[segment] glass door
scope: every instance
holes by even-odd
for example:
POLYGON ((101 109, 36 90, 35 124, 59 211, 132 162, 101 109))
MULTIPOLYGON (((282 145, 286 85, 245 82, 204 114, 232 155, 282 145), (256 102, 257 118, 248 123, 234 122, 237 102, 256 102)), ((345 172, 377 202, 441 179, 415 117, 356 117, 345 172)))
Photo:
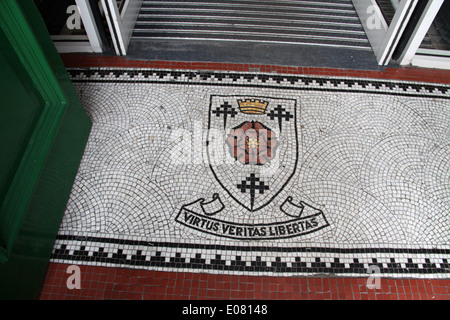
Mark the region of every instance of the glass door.
POLYGON ((390 60, 413 12, 419 0, 352 0, 354 6, 362 24, 379 65, 387 65, 390 60))
POLYGON ((101 0, 102 5, 105 13, 113 44, 117 55, 126 55, 128 46, 131 38, 142 3, 142 0, 101 0))
POLYGON ((438 0, 431 0, 424 4, 414 29, 408 42, 399 59, 401 65, 406 65, 410 64, 415 66, 433 68, 450 69, 450 1, 438 0))
POLYGON ((44 21, 48 31, 58 52, 102 52, 108 47, 108 43, 104 27, 101 21, 100 12, 97 0, 33 0, 40 13, 44 21))

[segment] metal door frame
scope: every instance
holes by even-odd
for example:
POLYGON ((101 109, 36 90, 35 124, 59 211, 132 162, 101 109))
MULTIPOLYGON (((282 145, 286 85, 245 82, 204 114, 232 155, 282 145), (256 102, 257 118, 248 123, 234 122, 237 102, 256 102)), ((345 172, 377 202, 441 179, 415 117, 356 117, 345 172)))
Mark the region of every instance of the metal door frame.
POLYGON ((444 2, 444 0, 430 0, 425 8, 405 48, 399 59, 400 65, 409 65, 409 64, 420 67, 450 69, 450 51, 427 49, 421 49, 419 48, 430 27, 444 2))
POLYGON ((123 6, 121 6, 120 12, 116 0, 101 0, 102 5, 105 13, 113 44, 117 55, 127 55, 127 50, 142 3, 142 0, 124 0, 123 6))
POLYGON ((404 0, 399 3, 394 16, 389 26, 385 20, 378 5, 375 0, 352 0, 354 6, 363 26, 379 65, 387 65, 391 59, 395 49, 418 2, 418 0, 404 0))
POLYGON ((75 52, 89 52, 102 53, 107 46, 108 46, 102 38, 100 31, 91 6, 93 2, 89 0, 75 0, 75 2, 78 12, 83 23, 86 34, 80 36, 74 35, 66 36, 52 35, 51 37, 55 46, 60 53, 75 52))

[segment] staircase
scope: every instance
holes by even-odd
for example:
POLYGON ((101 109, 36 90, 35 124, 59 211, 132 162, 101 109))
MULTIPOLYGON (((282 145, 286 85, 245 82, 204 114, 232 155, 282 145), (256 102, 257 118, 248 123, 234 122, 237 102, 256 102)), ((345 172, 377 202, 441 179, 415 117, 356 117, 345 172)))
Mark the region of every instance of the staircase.
POLYGON ((350 0, 202 0, 170 0, 162 1, 144 0, 132 37, 132 41, 158 40, 200 40, 221 42, 234 41, 253 43, 286 44, 336 47, 371 50, 369 43, 359 19, 350 0))

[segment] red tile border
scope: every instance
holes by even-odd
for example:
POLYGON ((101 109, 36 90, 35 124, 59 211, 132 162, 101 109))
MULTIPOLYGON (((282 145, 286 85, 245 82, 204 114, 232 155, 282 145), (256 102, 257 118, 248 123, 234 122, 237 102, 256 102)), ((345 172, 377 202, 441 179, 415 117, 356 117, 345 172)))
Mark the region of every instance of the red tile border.
POLYGON ((450 279, 381 279, 380 289, 369 289, 366 285, 367 278, 299 277, 267 277, 240 275, 219 275, 199 273, 168 272, 133 269, 126 269, 92 266, 80 266, 80 281, 81 289, 68 289, 66 283, 72 273, 67 273, 68 264, 49 263, 46 278, 39 299, 44 300, 77 300, 81 299, 98 300, 121 299, 136 300, 285 300, 450 300, 450 279))
POLYGON ((250 64, 222 63, 200 62, 157 61, 147 60, 134 60, 121 56, 104 56, 97 54, 66 53, 61 55, 63 61, 66 67, 111 67, 134 68, 152 68, 175 69, 198 70, 215 70, 238 71, 250 72, 254 71, 290 74, 315 75, 338 76, 400 80, 450 84, 450 70, 405 67, 399 68, 387 68, 383 71, 357 70, 326 68, 285 66, 250 64))

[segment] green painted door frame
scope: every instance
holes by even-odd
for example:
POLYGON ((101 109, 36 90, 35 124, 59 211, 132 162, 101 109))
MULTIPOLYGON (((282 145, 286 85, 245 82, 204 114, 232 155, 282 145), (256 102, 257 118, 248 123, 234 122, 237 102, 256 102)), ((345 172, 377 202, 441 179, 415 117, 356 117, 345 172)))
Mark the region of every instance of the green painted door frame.
POLYGON ((76 92, 49 35, 42 19, 32 0, 0 0, 0 149, 2 154, 0 158, 0 299, 34 299, 38 298, 56 236, 91 127, 91 122, 82 108, 76 92))

